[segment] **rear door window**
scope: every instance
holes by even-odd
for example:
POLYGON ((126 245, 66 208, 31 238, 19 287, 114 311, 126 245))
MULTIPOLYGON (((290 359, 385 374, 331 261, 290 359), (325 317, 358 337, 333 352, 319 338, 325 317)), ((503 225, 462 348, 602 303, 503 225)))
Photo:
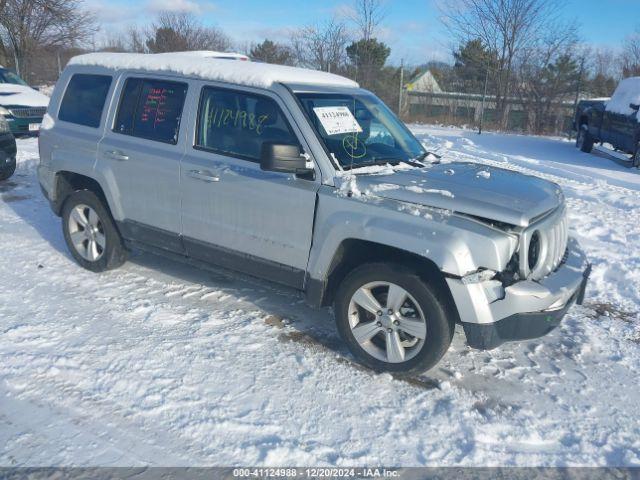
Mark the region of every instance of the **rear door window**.
POLYGON ((194 147, 259 163, 263 143, 267 142, 281 144, 300 145, 298 140, 277 103, 267 96, 234 90, 209 87, 203 87, 199 108, 196 142, 194 147))
POLYGON ((126 81, 122 94, 114 128, 114 132, 165 143, 176 144, 178 140, 179 128, 187 90, 187 85, 184 83, 152 79, 131 78, 126 81))
POLYGON ((102 114, 112 80, 112 76, 102 75, 80 74, 74 74, 70 80, 62 100, 57 119, 76 124, 95 128, 99 127, 102 114))

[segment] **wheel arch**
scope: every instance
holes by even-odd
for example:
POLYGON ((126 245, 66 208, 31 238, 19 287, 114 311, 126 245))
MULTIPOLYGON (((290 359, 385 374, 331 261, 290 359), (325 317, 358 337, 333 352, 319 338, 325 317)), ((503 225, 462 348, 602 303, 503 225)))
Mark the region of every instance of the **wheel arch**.
POLYGON ((70 171, 63 170, 56 173, 54 184, 55 188, 55 199, 52 203, 53 210, 59 217, 62 213, 62 209, 67 198, 73 193, 77 191, 88 190, 96 194, 103 203, 106 209, 111 213, 111 209, 103 188, 97 180, 85 175, 70 171))
POLYGON ((406 250, 366 240, 350 238, 342 241, 335 252, 330 264, 327 275, 324 281, 315 280, 308 277, 306 293, 308 302, 316 306, 328 306, 332 304, 335 298, 335 294, 343 279, 352 271, 363 264, 383 262, 399 264, 414 271, 427 283, 436 289, 440 297, 444 299, 455 313, 457 323, 458 319, 458 312, 452 295, 445 279, 445 275, 431 259, 406 250))

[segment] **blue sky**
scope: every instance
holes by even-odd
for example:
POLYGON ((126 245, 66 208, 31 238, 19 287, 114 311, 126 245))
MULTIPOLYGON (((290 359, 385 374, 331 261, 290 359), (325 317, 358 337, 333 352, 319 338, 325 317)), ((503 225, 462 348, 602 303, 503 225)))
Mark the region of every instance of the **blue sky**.
MULTIPOLYGON (((211 24, 221 28, 240 45, 267 39, 282 40, 287 39, 287 32, 298 27, 323 21, 333 16, 343 17, 353 4, 348 0, 235 0, 231 1, 183 0, 112 0, 107 3, 100 0, 87 0, 89 5, 95 12, 105 32, 116 32, 133 23, 144 24, 159 10, 179 10, 190 11, 198 15, 205 24, 211 24)), ((429 60, 450 60, 451 41, 440 21, 439 2, 456 0, 386 0, 385 7, 387 14, 379 35, 392 49, 391 62, 398 64, 401 58, 411 65, 429 60)), ((578 24, 582 41, 600 47, 619 48, 624 38, 640 26, 640 0, 565 0, 562 14, 565 19, 574 19, 578 24)))

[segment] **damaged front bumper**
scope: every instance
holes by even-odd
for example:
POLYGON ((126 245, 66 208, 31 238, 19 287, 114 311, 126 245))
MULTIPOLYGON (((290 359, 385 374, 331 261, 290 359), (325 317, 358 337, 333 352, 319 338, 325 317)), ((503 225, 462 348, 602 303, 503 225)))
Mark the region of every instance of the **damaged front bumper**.
POLYGON ((526 280, 517 282, 505 288, 496 280, 466 285, 458 278, 448 278, 447 282, 457 306, 468 343, 471 347, 482 349, 492 349, 507 341, 524 340, 543 336, 555 328, 573 303, 582 304, 591 268, 584 253, 575 239, 571 237, 568 242, 566 259, 558 269, 539 281, 526 280))

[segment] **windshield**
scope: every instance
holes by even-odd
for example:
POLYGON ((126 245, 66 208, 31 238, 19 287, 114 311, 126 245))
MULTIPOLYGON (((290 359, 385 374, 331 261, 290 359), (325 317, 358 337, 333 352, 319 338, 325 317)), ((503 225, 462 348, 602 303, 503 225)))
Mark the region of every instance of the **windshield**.
POLYGON ((0 83, 14 84, 27 86, 27 83, 14 73, 8 70, 4 69, 0 69, 0 83))
POLYGON ((421 159, 426 153, 419 141, 412 135, 406 127, 389 109, 383 102, 373 95, 365 93, 353 95, 339 94, 299 93, 297 96, 329 154, 345 169, 355 168, 366 165, 393 164, 421 159))

